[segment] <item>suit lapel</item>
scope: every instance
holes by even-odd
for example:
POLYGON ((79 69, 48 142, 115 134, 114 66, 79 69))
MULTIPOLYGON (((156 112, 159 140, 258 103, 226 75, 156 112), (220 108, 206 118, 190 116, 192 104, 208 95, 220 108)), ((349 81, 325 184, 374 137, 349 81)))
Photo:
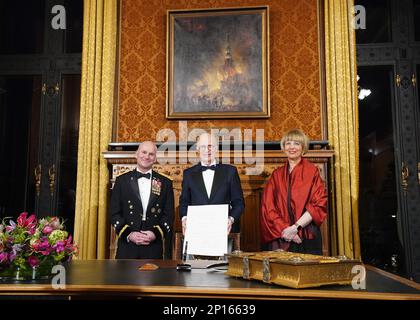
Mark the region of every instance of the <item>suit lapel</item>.
POLYGON ((216 192, 219 188, 222 183, 223 179, 223 171, 220 165, 217 165, 216 168, 213 180, 210 196, 210 202, 214 199, 216 192))
POLYGON ((201 170, 201 166, 199 164, 197 168, 197 169, 192 175, 193 185, 197 186, 198 189, 203 196, 207 201, 207 203, 209 199, 205 186, 204 181, 201 170))
POLYGON ((141 208, 141 212, 143 212, 142 203, 140 196, 138 182, 135 174, 135 170, 133 171, 132 172, 130 178, 130 186, 133 192, 136 196, 139 201, 140 206, 141 208))

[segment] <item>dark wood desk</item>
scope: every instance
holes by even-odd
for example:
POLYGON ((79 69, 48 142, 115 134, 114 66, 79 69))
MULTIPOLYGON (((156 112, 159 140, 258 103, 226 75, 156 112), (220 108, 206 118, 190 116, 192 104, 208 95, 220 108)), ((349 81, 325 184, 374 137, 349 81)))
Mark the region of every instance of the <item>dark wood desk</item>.
POLYGON ((220 272, 216 272, 205 269, 194 269, 190 272, 180 272, 175 269, 177 261, 119 260, 95 260, 81 261, 75 260, 66 267, 66 289, 55 290, 48 280, 37 281, 13 282, 0 281, 0 299, 12 296, 22 296, 55 297, 69 299, 69 297, 87 299, 104 296, 135 298, 142 297, 158 297, 182 299, 187 298, 247 299, 260 299, 264 300, 279 299, 297 299, 301 298, 318 299, 369 299, 392 300, 420 300, 420 285, 371 267, 367 267, 366 290, 353 290, 351 286, 328 286, 310 289, 293 289, 230 277, 220 272), (159 264, 160 268, 154 271, 139 271, 138 267, 147 262, 153 262, 159 264))

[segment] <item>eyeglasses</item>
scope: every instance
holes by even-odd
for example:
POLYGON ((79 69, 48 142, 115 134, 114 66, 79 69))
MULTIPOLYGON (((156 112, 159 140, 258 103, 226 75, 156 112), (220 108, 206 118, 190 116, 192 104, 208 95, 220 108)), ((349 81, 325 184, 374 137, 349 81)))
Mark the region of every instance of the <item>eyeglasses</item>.
POLYGON ((200 147, 199 145, 199 150, 203 151, 205 150, 210 150, 208 149, 213 150, 217 147, 214 145, 201 145, 200 147))

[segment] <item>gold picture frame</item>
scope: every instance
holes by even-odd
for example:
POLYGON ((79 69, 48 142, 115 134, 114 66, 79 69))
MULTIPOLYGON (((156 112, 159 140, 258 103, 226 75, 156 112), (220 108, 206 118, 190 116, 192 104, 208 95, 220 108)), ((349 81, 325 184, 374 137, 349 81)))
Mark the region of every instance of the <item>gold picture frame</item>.
POLYGON ((205 119, 238 118, 266 118, 270 117, 269 84, 269 6, 259 6, 257 7, 186 10, 167 10, 167 55, 166 78, 166 115, 168 119, 205 119))

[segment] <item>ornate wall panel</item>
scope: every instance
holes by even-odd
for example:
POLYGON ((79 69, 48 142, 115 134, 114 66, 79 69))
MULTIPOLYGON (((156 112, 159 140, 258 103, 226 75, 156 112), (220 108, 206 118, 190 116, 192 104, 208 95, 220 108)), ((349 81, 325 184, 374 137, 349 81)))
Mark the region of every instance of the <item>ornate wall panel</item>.
POLYGON ((313 141, 322 139, 321 117, 320 74, 318 35, 317 0, 230 1, 212 0, 195 1, 191 0, 121 0, 121 11, 120 73, 117 140, 125 142, 147 140, 156 140, 156 133, 163 128, 169 128, 178 134, 179 121, 165 119, 166 71, 166 9, 186 9, 270 5, 270 90, 271 118, 263 120, 241 121, 234 120, 188 121, 188 128, 200 128, 219 127, 249 129, 265 129, 265 140, 277 140, 286 130, 296 127, 304 129, 313 141))

